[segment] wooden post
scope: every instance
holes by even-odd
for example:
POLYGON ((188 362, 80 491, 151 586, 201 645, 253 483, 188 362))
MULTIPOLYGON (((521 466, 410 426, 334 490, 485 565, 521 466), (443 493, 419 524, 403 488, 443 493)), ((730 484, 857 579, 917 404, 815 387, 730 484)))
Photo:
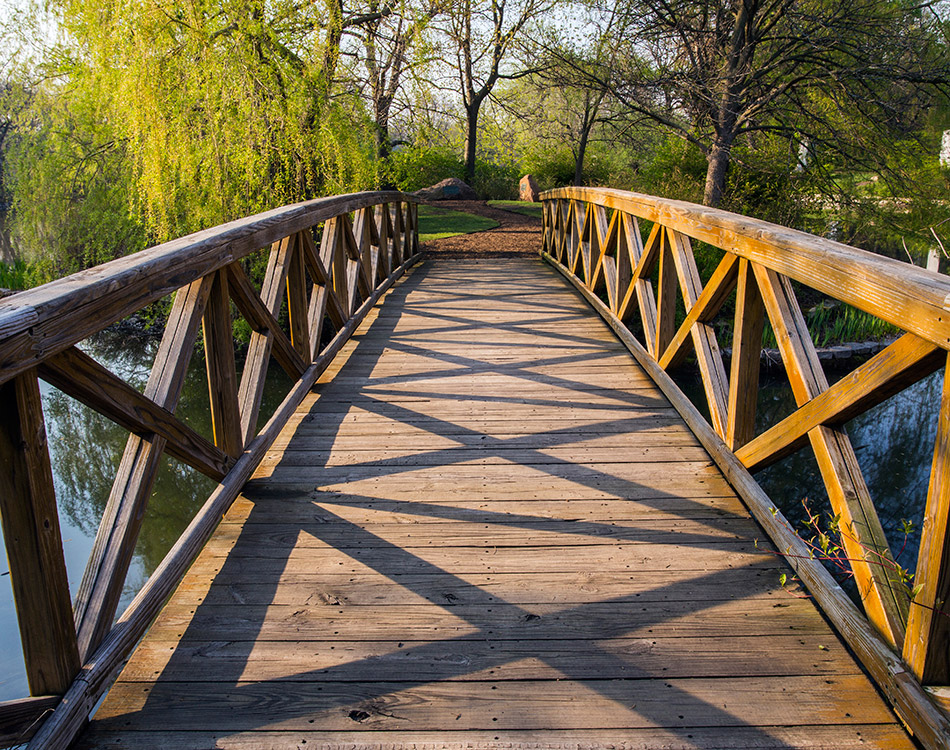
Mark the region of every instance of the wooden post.
MULTIPOLYGON (((238 397, 238 390, 230 309, 230 300, 226 270, 222 269, 216 272, 210 298, 203 317, 203 333, 213 432, 215 444, 230 456, 238 457, 243 449, 241 418, 238 397)), ((309 336, 305 340, 309 346, 309 336)))
POLYGON ((736 451, 755 437, 754 426, 759 379, 762 336, 765 320, 764 305, 748 260, 741 258, 737 291, 731 371, 729 387, 728 418, 725 441, 731 450, 736 451))
POLYGON ((661 242, 659 263, 657 305, 657 326, 655 344, 655 349, 652 353, 655 358, 659 358, 666 350, 673 338, 675 331, 675 319, 677 292, 677 277, 670 238, 666 229, 660 228, 661 242))
POLYGON ((29 370, 0 386, 0 467, 0 512, 29 686, 32 695, 63 694, 79 670, 80 664, 50 462, 40 393, 35 370, 29 370))
POLYGON ((950 513, 950 365, 945 368, 943 391, 933 461, 915 580, 920 587, 911 604, 903 650, 903 658, 923 684, 950 685, 950 600, 950 537, 947 532, 950 513))

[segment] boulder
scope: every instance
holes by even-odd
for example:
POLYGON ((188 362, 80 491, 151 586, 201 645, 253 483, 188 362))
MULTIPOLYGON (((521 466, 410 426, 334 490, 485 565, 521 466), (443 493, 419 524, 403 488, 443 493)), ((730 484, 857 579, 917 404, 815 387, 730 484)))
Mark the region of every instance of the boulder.
POLYGON ((447 178, 432 186, 415 191, 414 195, 426 200, 434 201, 445 200, 477 200, 477 196, 475 192, 471 187, 461 180, 456 178, 447 178))
POLYGON ((519 200, 529 202, 539 202, 539 189, 537 184, 532 175, 524 175, 519 182, 519 200))

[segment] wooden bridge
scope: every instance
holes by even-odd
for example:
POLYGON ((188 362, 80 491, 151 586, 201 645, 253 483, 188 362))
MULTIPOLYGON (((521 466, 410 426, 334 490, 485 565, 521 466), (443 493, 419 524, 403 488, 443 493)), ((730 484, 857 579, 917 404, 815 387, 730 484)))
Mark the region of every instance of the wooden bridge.
POLYGON ((944 747, 948 745, 947 535, 950 385, 944 390, 915 589, 901 582, 842 423, 945 365, 950 342, 950 279, 839 244, 724 212, 618 191, 564 188, 545 194, 543 260, 426 261, 418 250, 414 199, 398 193, 370 193, 313 201, 208 230, 13 297, 0 305, 3 486, 0 507, 32 696, 0 705, 4 739, 37 748, 82 747, 634 748, 944 747), (36 379, 44 379, 129 429, 130 437, 76 602, 68 590, 36 379), (808 445, 814 450, 843 532, 864 612, 851 602, 748 474, 808 445), (145 507, 163 452, 219 481, 213 494, 123 615, 114 617, 145 507), (877 315, 907 332, 887 348, 829 387, 797 304, 792 280, 877 315), (138 393, 75 346, 115 321, 174 292, 166 333, 145 393, 138 393), (753 424, 763 326, 773 327, 799 409, 757 436, 753 424), (173 415, 199 327, 203 330, 214 430, 209 440, 173 415), (707 396, 708 423, 666 374, 691 353, 697 361, 707 396), (297 381, 274 415, 259 415, 264 376, 272 359, 297 381), (711 323, 734 293, 734 332, 728 376, 711 323), (689 238, 723 249, 722 261, 707 280, 697 272, 689 238), (254 330, 239 378, 231 336, 235 313, 254 330), (251 283, 242 260, 270 245, 263 287, 251 283), (809 595, 786 591, 779 578, 795 571, 809 595))

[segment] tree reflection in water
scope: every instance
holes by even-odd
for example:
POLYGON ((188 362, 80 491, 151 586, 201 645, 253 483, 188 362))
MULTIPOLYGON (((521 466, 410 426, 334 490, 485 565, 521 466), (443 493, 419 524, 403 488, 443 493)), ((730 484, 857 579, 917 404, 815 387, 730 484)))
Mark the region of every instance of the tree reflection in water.
MULTIPOLYGON (((70 590, 76 595, 128 436, 123 428, 41 381, 46 427, 58 504, 70 590)), ((165 455, 147 509, 118 610, 121 614, 215 487, 216 483, 185 465, 165 455)), ((131 385, 143 391, 158 347, 158 339, 118 330, 107 330, 80 345, 84 351, 131 385)), ((0 652, 0 701, 28 695, 9 576, 2 576, 0 586, 0 637, 6 645, 0 652)), ((195 351, 176 414, 200 434, 211 438, 210 414, 203 354, 195 351)), ((270 368, 261 411, 262 419, 270 415, 290 388, 290 381, 275 367, 270 368)))

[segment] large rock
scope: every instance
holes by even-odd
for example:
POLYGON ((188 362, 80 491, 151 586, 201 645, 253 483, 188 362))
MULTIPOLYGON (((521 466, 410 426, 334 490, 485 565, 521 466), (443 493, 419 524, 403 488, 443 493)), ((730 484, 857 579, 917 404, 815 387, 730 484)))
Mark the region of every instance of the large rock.
POLYGON ((537 184, 532 175, 524 175, 519 182, 519 198, 521 201, 534 202, 539 202, 539 189, 537 184))
POLYGON ((456 178, 448 178, 436 184, 416 191, 414 195, 424 199, 433 201, 446 200, 477 200, 477 195, 473 189, 461 180, 456 178))

